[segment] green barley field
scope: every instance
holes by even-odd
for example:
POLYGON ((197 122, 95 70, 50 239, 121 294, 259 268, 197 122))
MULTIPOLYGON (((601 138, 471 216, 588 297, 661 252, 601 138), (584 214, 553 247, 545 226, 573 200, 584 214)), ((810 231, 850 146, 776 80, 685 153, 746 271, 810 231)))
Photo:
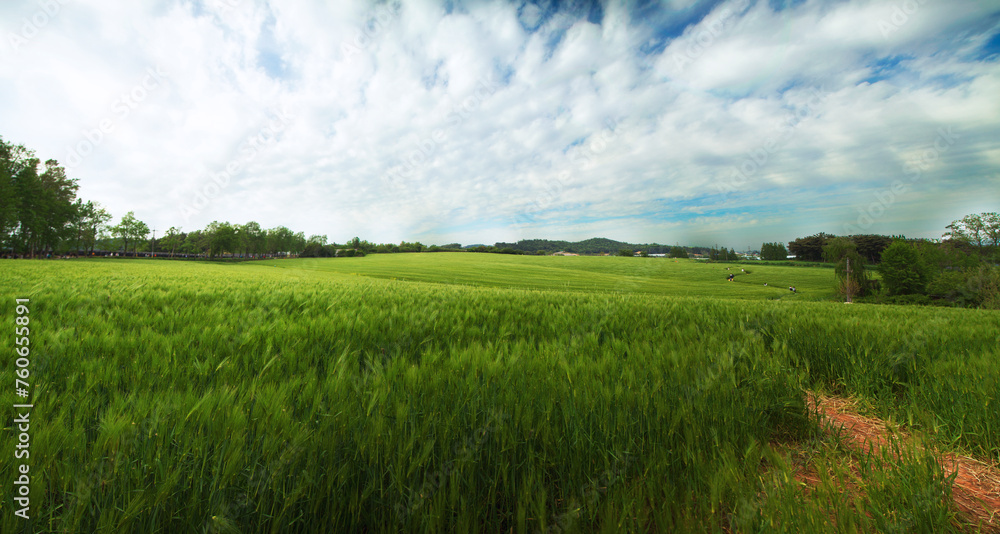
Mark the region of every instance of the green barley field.
POLYGON ((824 439, 803 398, 806 388, 862 398, 874 413, 918 429, 936 443, 988 460, 1000 461, 1000 311, 855 305, 833 301, 833 269, 609 257, 529 257, 463 253, 443 253, 229 263, 146 260, 13 260, 0 263, 0 292, 8 344, 14 347, 15 298, 30 298, 30 523, 15 517, 16 437, 13 350, 2 361, 7 384, 0 469, 4 507, 0 532, 730 532, 875 531, 975 531, 949 506, 947 472, 915 451, 890 471, 872 471, 868 490, 853 497, 822 487, 809 494, 796 490, 782 444, 817 443, 824 439))

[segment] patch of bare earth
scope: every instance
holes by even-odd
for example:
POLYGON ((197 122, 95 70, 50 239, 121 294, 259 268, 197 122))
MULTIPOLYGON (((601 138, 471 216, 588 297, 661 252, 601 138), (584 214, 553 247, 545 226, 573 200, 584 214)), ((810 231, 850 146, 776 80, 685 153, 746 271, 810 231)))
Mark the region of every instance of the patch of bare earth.
MULTIPOLYGON (((951 453, 938 453, 938 462, 948 475, 956 473, 952 489, 952 496, 956 507, 971 524, 976 525, 984 532, 1000 532, 1000 469, 995 465, 990 465, 972 457, 951 453)), ((907 434, 899 429, 890 427, 882 420, 857 413, 856 402, 847 399, 825 396, 807 392, 807 402, 809 407, 817 412, 828 432, 839 432, 844 442, 863 453, 879 453, 887 448, 893 440, 906 440, 907 434)), ((813 488, 820 481, 813 467, 804 464, 796 474, 796 479, 813 488)))

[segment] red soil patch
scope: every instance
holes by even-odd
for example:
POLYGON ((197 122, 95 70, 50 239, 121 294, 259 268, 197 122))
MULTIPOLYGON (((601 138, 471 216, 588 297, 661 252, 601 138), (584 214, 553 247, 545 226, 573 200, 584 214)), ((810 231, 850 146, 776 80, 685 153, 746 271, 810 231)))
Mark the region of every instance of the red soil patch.
MULTIPOLYGON (((957 508, 984 532, 1000 532, 1000 469, 968 456, 946 453, 938 455, 938 462, 948 475, 957 472, 952 489, 952 496, 957 508)), ((876 418, 862 416, 855 411, 855 403, 845 399, 818 395, 807 391, 807 402, 810 409, 815 408, 822 419, 827 421, 832 430, 839 430, 846 442, 863 452, 879 452, 893 440, 907 438, 904 432, 890 430, 884 422, 876 418)), ((819 481, 814 469, 806 469, 797 474, 796 478, 809 485, 816 485, 819 481)))

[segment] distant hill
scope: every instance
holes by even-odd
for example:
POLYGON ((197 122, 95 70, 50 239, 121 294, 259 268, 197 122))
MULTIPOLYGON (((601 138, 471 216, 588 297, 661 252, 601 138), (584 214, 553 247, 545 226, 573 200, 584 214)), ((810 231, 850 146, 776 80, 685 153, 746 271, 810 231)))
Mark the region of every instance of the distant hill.
POLYGON ((642 250, 652 254, 668 253, 670 246, 653 243, 649 244, 632 244, 605 238, 593 238, 582 241, 573 242, 558 240, 535 239, 521 240, 515 243, 508 243, 498 242, 494 245, 498 248, 510 248, 528 253, 535 253, 540 250, 549 253, 561 251, 583 254, 596 254, 607 253, 614 254, 623 249, 638 251, 642 250))

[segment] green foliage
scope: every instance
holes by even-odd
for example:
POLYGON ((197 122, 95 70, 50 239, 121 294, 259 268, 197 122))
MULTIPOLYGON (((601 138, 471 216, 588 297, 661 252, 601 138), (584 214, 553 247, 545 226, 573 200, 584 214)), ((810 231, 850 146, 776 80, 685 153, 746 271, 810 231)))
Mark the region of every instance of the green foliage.
POLYGON ((884 290, 890 295, 904 295, 924 292, 928 283, 926 268, 916 247, 902 240, 897 240, 882 253, 882 261, 878 268, 884 290))
POLYGON ((984 213, 967 215, 960 220, 954 221, 947 227, 948 231, 943 235, 950 240, 960 243, 987 257, 1000 247, 1000 214, 994 212, 984 213))
POLYGON ((791 254, 795 255, 797 261, 822 261, 823 248, 826 244, 827 240, 834 237, 824 233, 820 233, 810 236, 796 239, 788 243, 788 249, 791 254))
POLYGON ((561 251, 583 254, 614 254, 623 249, 636 250, 643 250, 655 254, 666 253, 669 247, 655 243, 649 244, 634 244, 617 241, 605 238, 593 238, 582 241, 574 242, 559 240, 533 239, 521 240, 514 243, 507 243, 499 242, 494 245, 498 248, 511 248, 531 253, 540 250, 550 253, 561 251))
POLYGON ((977 269, 970 271, 967 280, 967 286, 975 296, 975 304, 982 308, 996 310, 1000 309, 1000 266, 980 265, 977 269))
MULTIPOLYGON (((783 276, 816 293, 828 283, 829 270, 761 265, 735 283, 725 283, 719 264, 603 258, 458 254, 410 254, 340 259, 303 259, 225 264, 98 259, 69 262, 12 262, 0 274, 0 292, 32 299, 32 371, 45 378, 45 402, 37 402, 31 420, 45 423, 32 437, 32 514, 51 531, 86 532, 103 530, 157 532, 222 531, 458 531, 633 530, 710 531, 822 524, 824 506, 802 506, 801 495, 761 487, 762 465, 777 479, 789 480, 792 472, 774 462, 769 442, 812 436, 816 422, 807 418, 801 388, 819 386, 869 398, 884 413, 940 433, 941 439, 988 456, 1000 449, 998 312, 949 309, 847 306, 823 302, 774 303, 766 300, 781 292, 783 276)), ((838 524, 872 526, 868 513, 910 513, 903 525, 938 530, 941 509, 927 503, 941 488, 939 473, 908 460, 898 472, 870 476, 873 492, 861 508, 844 507, 838 524)), ((7 439, 0 471, 11 480, 14 444, 7 439)), ((19 527, 13 514, 3 515, 0 530, 14 532, 19 527)))
POLYGON ((719 249, 713 248, 709 249, 708 254, 709 259, 715 261, 735 261, 739 259, 734 250, 728 250, 724 248, 719 249))
POLYGON ((143 222, 136 218, 133 211, 129 211, 121 220, 119 224, 110 229, 115 236, 121 241, 121 250, 126 253, 129 253, 129 246, 131 243, 133 250, 133 254, 137 250, 139 242, 144 239, 150 232, 149 227, 143 222))
POLYGON ((857 246, 852 240, 842 237, 835 237, 827 240, 826 244, 823 248, 823 257, 824 261, 835 264, 835 273, 838 280, 838 287, 839 293, 853 297, 862 297, 868 295, 872 288, 872 283, 865 267, 865 262, 862 256, 857 252, 857 246))
POLYGON ((677 246, 673 246, 670 250, 668 257, 673 258, 688 258, 689 256, 687 252, 683 247, 677 246))
POLYGON ((66 247, 68 242, 78 237, 77 224, 83 206, 75 201, 79 185, 77 180, 69 178, 56 160, 49 159, 44 162, 44 171, 38 172, 41 162, 32 151, 21 145, 13 145, 0 138, 0 250, 31 256, 47 251, 51 252, 66 247))
POLYGON ((635 255, 634 254, 633 250, 627 248, 623 248, 618 251, 617 255, 619 256, 626 257, 632 257, 635 255))
POLYGON ((857 252, 865 259, 866 263, 873 264, 878 264, 881 260, 881 253, 892 243, 893 239, 888 236, 869 234, 863 235, 854 235, 847 237, 857 246, 857 252))
POLYGON ((760 254, 761 259, 767 261, 780 261, 787 260, 788 252, 784 244, 778 243, 763 243, 761 247, 760 254))
POLYGON ((479 246, 468 249, 468 251, 472 252, 487 253, 502 254, 515 255, 521 255, 525 254, 524 251, 519 250, 511 248, 498 248, 494 246, 479 246))

